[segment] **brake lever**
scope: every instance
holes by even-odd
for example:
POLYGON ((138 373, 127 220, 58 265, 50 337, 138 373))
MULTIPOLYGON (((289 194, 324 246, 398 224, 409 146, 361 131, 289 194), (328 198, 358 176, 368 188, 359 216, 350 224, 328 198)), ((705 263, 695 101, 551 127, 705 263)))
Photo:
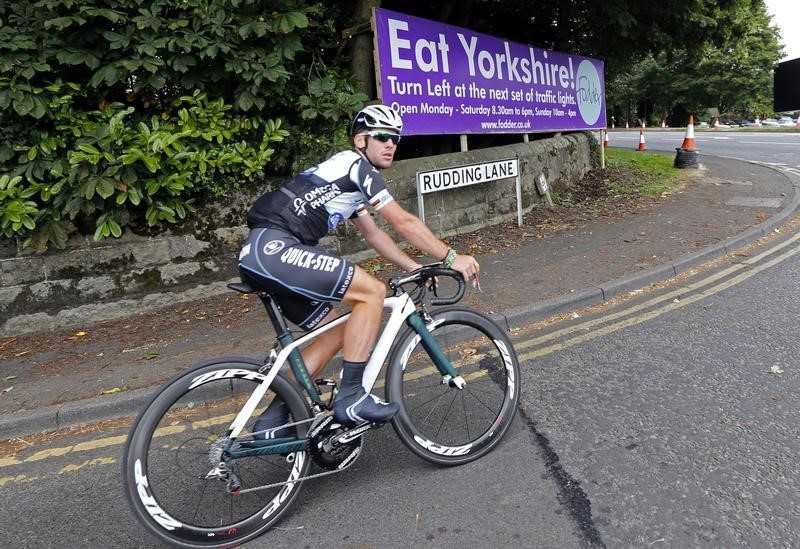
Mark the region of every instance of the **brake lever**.
POLYGON ((477 273, 473 276, 472 285, 473 289, 476 289, 478 292, 482 293, 482 289, 480 283, 479 277, 477 273))
POLYGON ((434 296, 438 298, 438 285, 435 278, 429 279, 430 281, 430 288, 434 296))

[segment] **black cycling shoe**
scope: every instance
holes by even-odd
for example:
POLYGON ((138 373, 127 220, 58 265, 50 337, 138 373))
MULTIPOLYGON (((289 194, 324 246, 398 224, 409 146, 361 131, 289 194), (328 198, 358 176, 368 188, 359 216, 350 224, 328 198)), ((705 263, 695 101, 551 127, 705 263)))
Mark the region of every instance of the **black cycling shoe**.
POLYGON ((345 425, 351 425, 364 422, 385 423, 391 420, 401 406, 397 403, 387 403, 382 401, 374 395, 366 393, 363 387, 359 386, 346 392, 340 390, 333 403, 333 410, 334 420, 345 425))
MULTIPOLYGON (((283 400, 274 399, 267 408, 257 419, 252 428, 252 432, 265 431, 291 422, 288 408, 283 400)), ((287 427, 274 431, 256 434, 253 438, 260 439, 271 439, 289 437, 295 436, 295 432, 293 427, 287 427)))

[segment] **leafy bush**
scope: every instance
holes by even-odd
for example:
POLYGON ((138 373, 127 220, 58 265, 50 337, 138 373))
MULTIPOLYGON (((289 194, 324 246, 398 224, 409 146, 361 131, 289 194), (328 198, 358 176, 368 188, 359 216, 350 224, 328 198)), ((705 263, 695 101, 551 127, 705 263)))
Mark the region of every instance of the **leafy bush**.
POLYGON ((345 122, 367 97, 356 93, 349 78, 335 65, 324 65, 325 49, 338 40, 335 27, 323 18, 323 6, 296 0, 249 1, 239 0, 152 0, 40 0, 33 2, 0 3, 0 235, 21 238, 24 245, 43 251, 50 244, 61 248, 75 229, 100 239, 121 234, 125 226, 146 230, 181 221, 199 200, 224 194, 233 187, 260 178, 270 164, 285 168, 300 165, 346 143, 345 122))
POLYGON ((119 237, 125 225, 154 227, 184 219, 199 195, 218 195, 230 188, 259 176, 273 154, 272 144, 284 139, 287 133, 278 122, 268 121, 259 129, 255 120, 231 114, 231 106, 218 99, 211 102, 200 92, 172 100, 173 113, 136 120, 134 107, 113 102, 96 111, 79 111, 74 108, 77 85, 53 84, 50 89, 62 92, 46 105, 53 118, 55 132, 42 134, 37 143, 15 145, 16 165, 7 166, 8 190, 0 198, 0 213, 6 221, 1 229, 7 238, 15 234, 25 238, 24 245, 43 251, 49 243, 63 248, 73 221, 85 226, 87 220, 94 220, 94 238, 119 237), (248 139, 258 128, 261 139, 254 146, 248 139))

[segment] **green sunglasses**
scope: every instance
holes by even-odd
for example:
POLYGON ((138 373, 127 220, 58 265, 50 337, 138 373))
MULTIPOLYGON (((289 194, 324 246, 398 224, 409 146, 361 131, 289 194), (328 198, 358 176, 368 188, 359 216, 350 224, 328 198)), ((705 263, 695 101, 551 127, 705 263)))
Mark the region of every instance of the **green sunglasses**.
POLYGON ((366 132, 364 135, 367 135, 383 143, 384 143, 390 140, 396 145, 400 142, 401 136, 397 134, 390 133, 377 131, 366 132))

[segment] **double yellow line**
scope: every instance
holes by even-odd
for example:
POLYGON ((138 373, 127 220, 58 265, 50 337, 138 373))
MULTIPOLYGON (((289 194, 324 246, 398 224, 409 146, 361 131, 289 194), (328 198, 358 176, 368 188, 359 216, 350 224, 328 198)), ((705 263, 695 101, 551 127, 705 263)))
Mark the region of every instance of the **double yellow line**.
MULTIPOLYGON (((800 246, 790 248, 800 240, 799 233, 768 250, 715 273, 701 280, 630 307, 534 338, 514 342, 520 362, 532 360, 653 319, 706 298, 743 282, 759 273, 772 267, 800 253, 800 246), (763 261, 784 249, 782 254, 763 261), (686 297, 680 297, 695 291, 699 291, 686 297)), ((126 435, 101 438, 63 447, 44 449, 22 459, 15 456, 0 459, 0 469, 67 455, 114 446, 120 446, 126 441, 126 435)), ((74 471, 86 465, 115 463, 114 458, 100 458, 77 465, 63 467, 59 473, 74 471)), ((9 482, 30 481, 23 474, 15 477, 0 477, 0 487, 9 482)))
POLYGON ((520 362, 535 359, 584 342, 651 320, 671 311, 684 307, 734 286, 800 253, 800 247, 793 248, 763 263, 760 262, 780 251, 797 243, 800 238, 800 233, 762 253, 731 266, 699 281, 625 309, 555 331, 542 336, 514 343, 520 362), (681 296, 698 290, 703 290, 687 297, 681 296), (573 337, 569 337, 576 332, 587 332, 573 337), (637 315, 641 311, 648 311, 637 315))

